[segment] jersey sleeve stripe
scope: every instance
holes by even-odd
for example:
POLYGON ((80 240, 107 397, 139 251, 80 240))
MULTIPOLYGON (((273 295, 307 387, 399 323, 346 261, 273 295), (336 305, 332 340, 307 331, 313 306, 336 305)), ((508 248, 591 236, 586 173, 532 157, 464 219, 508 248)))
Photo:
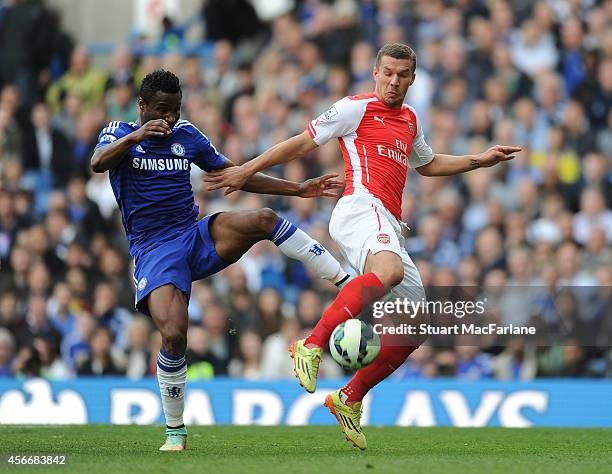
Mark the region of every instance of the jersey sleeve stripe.
POLYGON ((313 127, 312 122, 309 122, 308 127, 308 131, 312 139, 314 139, 315 138, 317 133, 316 134, 316 129, 313 127))
POLYGON ((108 126, 102 130, 102 133, 105 134, 113 133, 120 125, 120 122, 118 121, 111 121, 108 126))

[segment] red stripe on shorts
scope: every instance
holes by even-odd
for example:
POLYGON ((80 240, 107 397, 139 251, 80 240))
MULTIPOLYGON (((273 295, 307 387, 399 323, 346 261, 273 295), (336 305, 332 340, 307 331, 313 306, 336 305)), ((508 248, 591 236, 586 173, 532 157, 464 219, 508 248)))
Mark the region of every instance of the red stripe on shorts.
POLYGON ((378 222, 378 231, 382 230, 381 229, 381 226, 380 217, 376 207, 373 203, 372 206, 376 214, 378 222))

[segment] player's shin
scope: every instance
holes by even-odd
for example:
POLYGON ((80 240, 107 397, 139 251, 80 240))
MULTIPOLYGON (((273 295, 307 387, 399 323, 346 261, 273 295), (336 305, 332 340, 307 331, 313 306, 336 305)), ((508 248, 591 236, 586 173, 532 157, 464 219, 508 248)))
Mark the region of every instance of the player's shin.
POLYGON ((169 428, 179 428, 184 426, 183 420, 184 404, 184 393, 187 369, 184 355, 178 356, 171 355, 161 348, 158 358, 157 367, 157 376, 162 400, 162 404, 167 426, 169 428))
POLYGON ((351 380, 341 389, 340 398, 345 404, 351 405, 357 402, 361 402, 369 390, 386 378, 402 365, 407 358, 416 348, 415 346, 385 345, 383 340, 383 345, 376 359, 369 365, 357 371, 351 380))
POLYGON ((278 222, 269 238, 284 254, 290 258, 301 261, 308 268, 322 278, 330 281, 340 288, 349 280, 349 276, 342 268, 339 262, 322 245, 292 223, 280 216, 278 222))
POLYGON ((340 291, 330 306, 325 311, 310 335, 305 342, 307 347, 317 346, 322 348, 326 345, 329 338, 334 329, 340 324, 351 318, 358 316, 364 308, 383 297, 388 291, 377 276, 373 273, 367 273, 367 274, 356 277, 348 282, 340 291))

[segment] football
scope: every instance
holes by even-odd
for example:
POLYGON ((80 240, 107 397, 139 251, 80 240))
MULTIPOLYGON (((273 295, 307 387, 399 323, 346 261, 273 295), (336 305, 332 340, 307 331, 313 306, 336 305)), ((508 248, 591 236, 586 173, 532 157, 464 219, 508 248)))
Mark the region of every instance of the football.
POLYGON ((380 350, 380 340, 379 335, 375 333, 372 326, 358 319, 351 319, 335 327, 329 341, 329 348, 332 356, 336 362, 344 368, 353 369, 358 369, 371 363, 376 357, 380 350))

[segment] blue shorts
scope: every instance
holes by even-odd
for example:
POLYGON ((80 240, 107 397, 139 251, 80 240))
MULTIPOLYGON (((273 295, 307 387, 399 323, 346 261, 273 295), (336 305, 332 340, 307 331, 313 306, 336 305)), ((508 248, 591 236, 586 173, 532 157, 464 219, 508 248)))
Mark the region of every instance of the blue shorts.
POLYGON ((209 231, 209 224, 219 214, 214 214, 205 217, 188 228, 176 234, 166 237, 161 237, 146 248, 137 253, 135 257, 134 283, 136 287, 136 309, 146 315, 151 316, 148 306, 147 297, 153 290, 167 284, 173 285, 190 297, 192 281, 198 280, 216 273, 232 263, 224 260, 217 254, 214 243, 209 231))

